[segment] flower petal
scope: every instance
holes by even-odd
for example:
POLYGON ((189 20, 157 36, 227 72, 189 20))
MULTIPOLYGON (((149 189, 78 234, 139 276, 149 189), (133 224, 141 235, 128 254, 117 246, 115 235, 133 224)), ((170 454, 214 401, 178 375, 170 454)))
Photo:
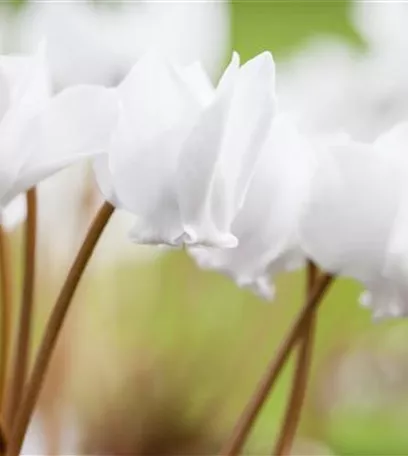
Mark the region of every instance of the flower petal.
POLYGON ((137 228, 133 229, 132 239, 151 242, 158 242, 162 233, 162 243, 172 243, 182 234, 178 204, 175 192, 175 168, 182 144, 196 113, 197 104, 192 103, 191 95, 187 92, 186 87, 182 87, 173 70, 153 55, 148 55, 137 64, 118 90, 122 103, 119 125, 112 141, 110 152, 110 165, 115 189, 120 205, 137 215, 141 220, 138 225, 144 231, 137 235, 137 228), (143 227, 151 225, 156 227, 149 229, 143 227))
POLYGON ((204 70, 200 62, 196 62, 184 68, 175 67, 176 75, 181 79, 188 89, 196 99, 199 104, 203 106, 208 106, 213 99, 215 90, 208 76, 204 70))
POLYGON ((93 169, 96 180, 99 188, 101 192, 105 199, 111 203, 116 206, 121 206, 116 196, 114 187, 112 179, 111 171, 109 167, 109 158, 108 154, 100 154, 94 158, 93 163, 93 169))
POLYGON ((15 183, 21 168, 29 155, 30 150, 27 146, 27 139, 30 121, 43 109, 49 98, 49 84, 42 49, 35 56, 31 57, 1 56, 0 65, 1 96, 4 103, 1 110, 0 135, 0 197, 3 205, 7 203, 3 198, 15 183))
POLYGON ((20 147, 28 150, 24 153, 28 158, 20 172, 19 178, 7 196, 9 199, 57 171, 79 159, 97 154, 107 149, 112 132, 117 120, 117 98, 113 91, 98 86, 79 86, 64 91, 55 97, 44 110, 29 123, 24 134, 24 141, 20 147))
POLYGON ((284 118, 276 118, 264 146, 246 195, 244 203, 232 225, 232 232, 240 242, 235 249, 192 249, 191 253, 201 267, 216 269, 232 277, 238 285, 248 287, 264 298, 271 298, 273 294, 273 287, 268 277, 292 267, 296 258, 296 268, 302 265, 300 248, 297 243, 297 227, 298 219, 307 190, 314 165, 309 143, 299 134, 294 126, 284 118))
POLYGON ((232 221, 244 197, 264 140, 267 134, 274 111, 274 65, 270 53, 264 53, 237 70, 238 60, 236 54, 218 86, 215 102, 205 110, 187 141, 179 161, 178 180, 179 186, 178 191, 185 230, 189 235, 185 242, 207 242, 226 247, 226 239, 232 248, 237 243, 233 236, 229 233, 232 221), (194 191, 186 192, 187 188, 194 191))
POLYGON ((226 246, 225 241, 232 246, 236 246, 236 239, 228 239, 228 233, 222 233, 212 220, 210 196, 211 192, 215 165, 221 152, 223 131, 224 131, 230 106, 232 99, 235 80, 238 76, 239 66, 239 55, 234 54, 233 59, 224 74, 217 89, 216 99, 201 115, 183 147, 178 163, 177 178, 177 189, 182 219, 184 227, 186 243, 203 243, 226 246))

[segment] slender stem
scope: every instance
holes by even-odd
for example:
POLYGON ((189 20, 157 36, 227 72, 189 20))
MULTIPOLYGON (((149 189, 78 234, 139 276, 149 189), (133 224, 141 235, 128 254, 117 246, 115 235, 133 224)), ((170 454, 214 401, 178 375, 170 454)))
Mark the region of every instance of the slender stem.
POLYGON ((3 227, 0 224, 0 270, 1 292, 1 348, 0 375, 0 410, 2 410, 6 382, 7 370, 9 362, 10 346, 11 322, 12 295, 11 264, 11 257, 8 236, 3 227))
POLYGON ((318 277, 318 272, 319 272, 317 267, 313 262, 309 260, 307 266, 307 278, 306 291, 309 295, 313 290, 313 288, 318 277))
POLYGON ((302 329, 308 318, 313 313, 329 285, 332 280, 332 275, 324 275, 316 284, 302 309, 299 313, 288 334, 281 345, 276 356, 272 361, 260 382, 254 394, 250 400, 235 428, 231 437, 223 449, 221 453, 226 456, 236 456, 243 446, 253 426, 258 415, 268 396, 270 391, 296 342, 302 329))
MULTIPOLYGON (((291 395, 288 404, 282 428, 272 455, 279 456, 290 454, 292 444, 298 425, 307 387, 307 382, 311 361, 315 327, 317 316, 315 311, 309 316, 302 329, 299 339, 300 344, 298 358, 291 390, 291 395)), ((308 272, 307 295, 311 294, 318 272, 316 266, 311 262, 308 263, 308 272)))
POLYGON ((11 428, 15 413, 22 395, 22 393, 26 379, 29 359, 29 355, 34 297, 35 275, 36 242, 37 232, 37 197, 35 187, 26 192, 27 208, 27 217, 25 225, 24 268, 24 278, 17 339, 16 351, 11 376, 10 390, 8 394, 6 408, 6 419, 8 427, 11 428))
POLYGON ((25 391, 24 397, 18 409, 15 421, 12 430, 7 453, 10 456, 18 456, 20 451, 27 428, 40 392, 47 369, 61 329, 70 306, 71 301, 80 280, 101 235, 115 208, 110 203, 105 202, 100 209, 93 222, 70 270, 51 314, 36 358, 32 374, 25 391))
POLYGON ((0 455, 5 455, 6 451, 7 443, 7 439, 5 429, 3 423, 4 422, 0 422, 0 455))

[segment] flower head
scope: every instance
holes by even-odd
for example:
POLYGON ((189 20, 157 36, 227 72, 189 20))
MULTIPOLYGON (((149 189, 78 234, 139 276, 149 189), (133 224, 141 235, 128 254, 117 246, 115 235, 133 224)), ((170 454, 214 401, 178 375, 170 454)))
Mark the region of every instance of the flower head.
POLYGON ((330 147, 318 154, 318 166, 312 181, 310 198, 300 222, 301 243, 308 255, 324 269, 329 272, 357 279, 366 287, 367 291, 362 298, 362 302, 372 308, 375 316, 396 316, 408 313, 408 267, 407 231, 408 211, 406 184, 408 175, 406 148, 408 144, 408 124, 401 124, 382 136, 372 145, 350 142, 346 145, 330 147))
POLYGON ((89 86, 80 86, 65 90, 55 97, 51 97, 46 67, 41 50, 35 57, 0 57, 0 89, 1 95, 0 118, 0 211, 20 193, 35 185, 41 180, 81 157, 101 152, 104 148, 116 119, 116 99, 107 89, 89 86))
POLYGON ((139 218, 131 234, 134 242, 177 245, 182 243, 234 247, 238 242, 231 232, 231 225, 237 211, 241 206, 275 110, 274 85, 274 64, 270 54, 264 53, 240 67, 238 54, 234 55, 217 88, 213 88, 205 74, 197 64, 184 70, 167 65, 154 55, 148 55, 139 61, 117 90, 121 108, 119 124, 112 141, 108 156, 99 158, 95 164, 97 179, 104 194, 118 206, 128 210, 139 218))

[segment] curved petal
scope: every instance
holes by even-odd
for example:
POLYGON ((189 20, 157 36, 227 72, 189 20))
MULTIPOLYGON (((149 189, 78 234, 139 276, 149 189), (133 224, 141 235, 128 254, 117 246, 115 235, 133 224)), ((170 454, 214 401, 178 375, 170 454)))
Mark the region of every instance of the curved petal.
POLYGON ((297 229, 298 219, 314 167, 314 163, 309 143, 302 137, 288 120, 279 118, 274 121, 273 126, 264 145, 261 156, 258 162, 243 205, 232 225, 232 232, 240 241, 235 249, 198 249, 191 251, 200 266, 221 271, 232 277, 238 285, 248 287, 264 298, 271 299, 274 293, 269 277, 285 270, 302 265, 300 248, 297 243, 297 229))
POLYGON ((227 225, 242 203, 264 141, 270 128, 272 119, 276 109, 275 90, 275 66, 272 56, 269 52, 265 52, 246 63, 240 70, 235 86, 227 124, 223 137, 222 151, 217 164, 217 172, 225 181, 225 199, 224 203, 226 210, 222 213, 226 214, 225 221, 220 223, 227 225))
POLYGON ((186 86, 186 87, 201 106, 208 106, 213 99, 215 90, 208 76, 204 70, 200 62, 196 62, 184 68, 175 67, 176 74, 186 86))
POLYGON ((56 96, 40 114, 27 123, 25 131, 21 134, 19 147, 27 158, 19 173, 18 179, 6 197, 10 199, 20 192, 29 188, 48 176, 82 158, 94 155, 107 149, 113 129, 117 121, 117 99, 115 93, 111 90, 95 86, 79 86, 71 89, 67 89, 56 96))
POLYGON ((187 91, 181 87, 173 69, 156 55, 151 52, 140 59, 117 89, 123 108, 123 112, 131 131, 134 141, 143 144, 155 139, 160 134, 176 126, 187 116, 191 114, 190 109, 192 109, 191 98, 187 96, 187 91))
MULTIPOLYGON (((26 145, 27 131, 34 116, 40 112, 48 101, 50 88, 42 50, 32 57, 0 56, 0 82, 2 103, 0 129, 0 172, 1 176, 0 187, 0 198, 3 199, 10 189, 17 181, 18 175, 29 154, 29 149, 26 145)), ((1 202, 6 205, 6 200, 1 202)))
POLYGON ((51 95, 51 85, 45 55, 46 44, 43 41, 38 47, 36 54, 29 56, 20 56, 12 55, 0 57, 0 72, 7 81, 8 86, 10 93, 10 106, 22 105, 30 114, 35 113, 47 102, 51 95))
POLYGON ((234 55, 233 59, 220 82, 214 102, 204 111, 186 142, 179 160, 178 177, 178 193, 187 243, 201 243, 224 247, 235 247, 238 241, 230 233, 232 221, 243 199, 274 112, 274 64, 270 54, 266 53, 249 62, 238 71, 238 56, 234 55))
POLYGON ((215 100, 201 115, 185 143, 179 159, 177 173, 177 189, 182 219, 185 233, 185 242, 190 244, 201 243, 219 245, 226 247, 237 245, 236 239, 224 232, 220 232, 213 222, 209 197, 211 190, 215 164, 221 152, 222 139, 233 94, 234 83, 238 76, 239 66, 239 55, 234 54, 231 62, 224 74, 217 89, 215 100))
POLYGON ((133 231, 132 238, 144 242, 151 238, 153 242, 159 242, 162 233, 161 243, 173 243, 182 233, 177 198, 175 192, 175 168, 180 150, 196 114, 197 103, 192 103, 191 94, 181 85, 173 70, 153 55, 148 55, 136 65, 130 74, 118 89, 122 102, 119 126, 114 136, 110 150, 110 168, 112 172, 114 185, 118 200, 123 207, 132 212, 141 219, 139 226, 142 231, 137 236, 137 227, 133 231), (147 229, 150 224, 156 228, 147 229), (150 231, 155 234, 143 234, 150 231))
POLYGON ((178 203, 174 188, 174 166, 183 140, 184 130, 173 130, 162 134, 145 144, 140 144, 131 137, 130 126, 126 127, 126 120, 122 119, 121 126, 112 144, 110 152, 110 168, 114 170, 112 177, 117 200, 120 206, 136 215, 141 221, 132 229, 131 237, 135 242, 146 243, 174 244, 182 233, 178 203), (119 163, 119 155, 123 158, 119 163))
POLYGON ((107 201, 111 202, 115 206, 119 208, 120 204, 116 196, 113 182, 112 175, 109 165, 109 154, 100 154, 94 158, 93 163, 93 169, 97 184, 103 196, 107 201))

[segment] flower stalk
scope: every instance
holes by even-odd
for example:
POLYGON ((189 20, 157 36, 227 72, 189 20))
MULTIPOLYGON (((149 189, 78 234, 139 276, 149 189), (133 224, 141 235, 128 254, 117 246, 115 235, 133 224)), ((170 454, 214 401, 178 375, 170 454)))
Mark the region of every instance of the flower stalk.
POLYGON ((35 186, 26 192, 27 208, 27 217, 25 225, 24 269, 24 277, 17 343, 16 353, 12 372, 10 390, 6 410, 6 420, 10 428, 21 397, 27 374, 29 359, 29 352, 31 337, 32 318, 34 299, 35 273, 36 241, 37 233, 37 198, 35 186))
POLYGON ((11 256, 8 236, 3 227, 0 224, 0 271, 1 293, 1 342, 0 377, 0 411, 3 404, 7 373, 7 369, 9 362, 11 323, 12 293, 11 264, 11 256))
MULTIPOLYGON (((272 455, 281 456, 290 454, 293 441, 298 425, 306 392, 308 376, 310 370, 315 328, 317 317, 316 313, 312 313, 308 318, 303 327, 299 339, 300 343, 298 357, 293 380, 291 392, 286 411, 282 428, 272 455)), ((306 292, 308 297, 312 292, 315 283, 316 283, 318 271, 316 266, 309 261, 307 271, 307 287, 306 292)))
POLYGON ((245 443, 248 436, 265 402, 281 371, 298 339, 301 332, 323 297, 328 287, 333 280, 333 276, 324 274, 317 282, 313 288, 313 292, 307 297, 306 302, 302 309, 299 313, 288 334, 280 346, 276 355, 267 369, 256 390, 246 407, 234 430, 230 439, 220 453, 225 456, 237 456, 245 443))
POLYGON ((110 218, 114 211, 114 207, 110 203, 105 202, 100 209, 93 222, 70 270, 49 319, 34 365, 33 371, 26 388, 23 399, 18 409, 14 424, 13 425, 7 453, 8 456, 18 456, 32 415, 41 390, 48 366, 60 332, 79 282, 96 246, 99 239, 110 218))

